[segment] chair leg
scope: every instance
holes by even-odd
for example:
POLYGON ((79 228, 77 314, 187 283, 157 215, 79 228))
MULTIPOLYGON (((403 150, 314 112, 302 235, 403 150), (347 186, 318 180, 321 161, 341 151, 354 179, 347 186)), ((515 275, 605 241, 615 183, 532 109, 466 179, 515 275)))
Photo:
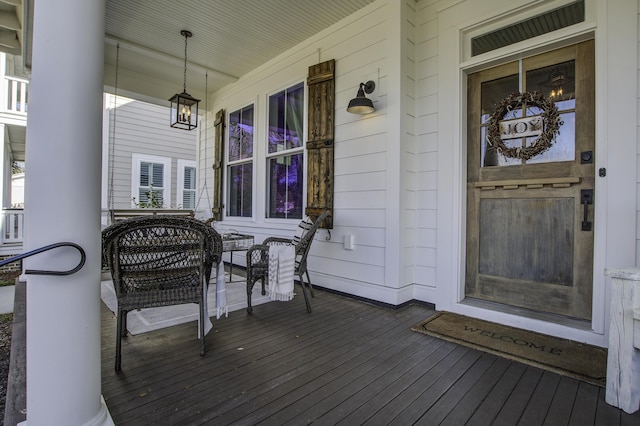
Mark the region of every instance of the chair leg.
POLYGON ((125 311, 122 316, 122 326, 120 330, 120 335, 123 337, 127 337, 128 331, 127 321, 128 317, 128 311, 125 311))
POLYGON ((312 312, 310 302, 308 297, 306 288, 305 287, 305 283, 302 274, 299 275, 299 276, 302 289, 306 305, 308 313, 310 313, 312 312))
POLYGON ((121 344, 123 323, 127 321, 123 319, 123 316, 126 320, 127 313, 126 311, 118 311, 117 319, 116 342, 115 368, 115 371, 121 371, 121 344))
POLYGON ((200 342, 200 355, 203 356, 205 355, 205 341, 204 320, 205 318, 204 305, 202 301, 199 304, 199 312, 200 320, 199 324, 200 342))
POLYGON ((248 314, 252 314, 252 310, 253 310, 251 302, 252 290, 255 283, 251 278, 247 278, 246 290, 247 292, 247 310, 248 314))
POLYGON ((316 297, 315 296, 313 288, 310 278, 309 274, 307 269, 305 272, 310 291, 312 297, 316 297))

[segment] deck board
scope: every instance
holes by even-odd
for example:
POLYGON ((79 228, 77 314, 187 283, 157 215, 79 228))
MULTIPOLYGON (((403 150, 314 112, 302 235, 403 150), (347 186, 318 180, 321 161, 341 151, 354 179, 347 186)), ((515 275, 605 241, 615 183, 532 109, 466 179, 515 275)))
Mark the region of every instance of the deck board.
POLYGON ((472 415, 466 424, 469 426, 484 426, 492 423, 502 408, 505 402, 522 377, 526 369, 526 365, 516 362, 511 362, 498 381, 472 415))
POLYGON ((544 426, 567 425, 570 421, 572 409, 575 400, 579 382, 565 377, 561 377, 556 392, 552 401, 544 422, 544 426))
POLYGON ((307 314, 302 296, 286 303, 278 302, 255 306, 253 316, 240 310, 214 322, 214 329, 206 338, 207 354, 200 358, 195 322, 129 337, 123 340, 122 372, 114 372, 115 316, 102 305, 102 391, 111 415, 117 425, 172 424, 230 424, 295 425, 313 423, 320 425, 438 424, 572 424, 623 425, 640 424, 640 412, 630 416, 604 403, 604 389, 412 331, 411 327, 434 313, 427 305, 409 305, 395 311, 319 290, 312 302, 313 313, 307 314))

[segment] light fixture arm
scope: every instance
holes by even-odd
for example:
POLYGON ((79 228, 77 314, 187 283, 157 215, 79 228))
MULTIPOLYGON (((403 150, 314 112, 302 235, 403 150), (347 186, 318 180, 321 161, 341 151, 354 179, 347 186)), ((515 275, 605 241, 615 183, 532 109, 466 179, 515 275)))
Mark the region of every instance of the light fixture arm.
POLYGON ((367 94, 371 94, 375 89, 375 82, 371 80, 370 80, 365 83, 360 83, 360 90, 362 90, 367 94))
POLYGON ((190 31, 186 30, 181 30, 181 34, 185 37, 184 58, 184 75, 183 92, 187 93, 186 92, 187 66, 187 44, 188 38, 192 37, 192 33, 190 31))

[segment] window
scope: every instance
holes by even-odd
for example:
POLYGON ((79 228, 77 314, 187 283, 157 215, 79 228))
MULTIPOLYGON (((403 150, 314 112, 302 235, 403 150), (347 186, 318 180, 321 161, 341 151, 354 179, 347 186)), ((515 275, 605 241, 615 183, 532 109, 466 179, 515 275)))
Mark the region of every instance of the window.
POLYGON ((525 40, 585 21, 585 6, 583 0, 577 1, 531 18, 471 39, 471 56, 474 56, 491 51, 525 40))
POLYGON ((227 202, 227 215, 235 217, 252 217, 253 164, 254 128, 254 106, 250 105, 230 113, 229 120, 229 143, 227 167, 228 171, 227 176, 228 181, 227 202))
MULTIPOLYGON (((518 66, 523 72, 484 82, 481 85, 482 108, 480 121, 481 131, 481 167, 511 166, 517 165, 569 161, 573 161, 575 157, 576 133, 576 65, 575 60, 568 61, 534 69, 527 69, 526 61, 518 66), (552 145, 548 150, 525 161, 518 158, 512 158, 502 155, 488 142, 487 135, 491 117, 498 103, 510 93, 519 92, 519 86, 526 87, 527 91, 542 93, 553 100, 559 111, 562 122, 559 132, 555 137, 552 145)), ((503 117, 504 123, 522 123, 525 119, 529 120, 539 118, 544 111, 537 106, 526 105, 511 110, 503 117)), ((510 148, 528 147, 537 139, 537 135, 526 134, 520 137, 513 137, 503 136, 505 145, 510 148)))
POLYGON ((195 209, 196 201, 196 167, 194 161, 184 160, 178 160, 177 181, 177 199, 179 208, 188 209, 195 209))
POLYGON ((267 218, 291 218, 298 219, 302 218, 303 208, 303 166, 304 158, 303 154, 304 98, 304 87, 303 82, 270 96, 268 102, 268 127, 267 174, 267 218))
POLYGON ((132 154, 132 188, 131 193, 132 203, 132 207, 158 208, 169 207, 170 203, 170 182, 171 162, 171 158, 132 154))

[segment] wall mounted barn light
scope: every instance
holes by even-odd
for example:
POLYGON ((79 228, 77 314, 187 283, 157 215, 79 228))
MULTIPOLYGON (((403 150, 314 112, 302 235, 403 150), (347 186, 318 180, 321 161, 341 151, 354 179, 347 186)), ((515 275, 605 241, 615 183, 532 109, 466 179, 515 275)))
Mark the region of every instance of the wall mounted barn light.
POLYGON ((181 33, 185 38, 184 69, 184 75, 183 92, 176 94, 168 100, 171 102, 170 115, 170 123, 171 127, 188 130, 194 129, 197 127, 198 115, 198 104, 200 100, 193 97, 187 93, 186 88, 187 58, 187 42, 188 38, 192 37, 192 33, 187 30, 182 30, 181 33))
POLYGON ((375 81, 370 80, 365 83, 360 83, 358 91, 356 97, 352 99, 349 103, 347 110, 348 112, 356 114, 367 114, 371 113, 375 111, 372 100, 366 97, 365 94, 370 94, 374 91, 375 87, 375 81))

